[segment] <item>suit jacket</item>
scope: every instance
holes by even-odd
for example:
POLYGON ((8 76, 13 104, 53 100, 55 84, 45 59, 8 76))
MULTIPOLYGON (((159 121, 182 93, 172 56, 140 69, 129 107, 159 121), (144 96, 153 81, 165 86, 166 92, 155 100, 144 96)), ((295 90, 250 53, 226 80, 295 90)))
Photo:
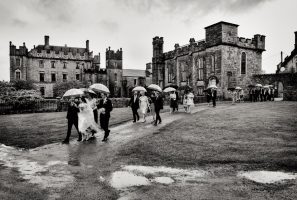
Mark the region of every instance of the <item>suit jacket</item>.
POLYGON ((131 108, 136 110, 139 109, 139 98, 137 95, 135 102, 134 101, 134 95, 130 98, 129 105, 130 107, 131 105, 131 108))
POLYGON ((212 98, 215 99, 216 99, 217 95, 217 91, 215 89, 212 93, 212 98))
POLYGON ((79 108, 76 107, 70 104, 69 104, 66 118, 69 120, 78 120, 78 116, 79 108))
POLYGON ((100 115, 105 115, 106 117, 110 117, 110 112, 111 112, 113 108, 111 100, 107 98, 105 103, 103 99, 100 99, 100 101, 97 107, 98 109, 103 108, 105 109, 105 114, 101 113, 100 115))
POLYGON ((157 111, 161 111, 159 110, 163 109, 163 98, 161 96, 157 96, 159 97, 156 97, 155 102, 155 110, 157 111))

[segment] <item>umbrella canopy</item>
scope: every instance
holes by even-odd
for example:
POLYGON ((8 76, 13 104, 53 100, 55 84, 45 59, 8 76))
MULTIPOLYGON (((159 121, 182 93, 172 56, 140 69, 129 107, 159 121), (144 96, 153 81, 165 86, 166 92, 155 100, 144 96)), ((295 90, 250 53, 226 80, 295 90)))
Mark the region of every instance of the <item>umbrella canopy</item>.
POLYGON ((251 84, 247 86, 250 88, 254 88, 255 86, 256 85, 251 85, 251 84))
POLYGON ((168 92, 172 92, 176 91, 176 89, 172 87, 168 87, 163 90, 163 91, 167 93, 168 92))
POLYGON ((254 86, 258 87, 262 87, 262 84, 257 84, 254 86))
POLYGON ((265 86, 262 87, 264 88, 269 88, 269 85, 265 85, 265 86))
POLYGON ((216 85, 212 85, 207 88, 212 88, 217 89, 217 86, 216 85))
POLYGON ((238 86, 234 89, 237 90, 242 90, 242 88, 238 86))
POLYGON ((96 92, 98 92, 101 93, 99 92, 104 93, 110 93, 109 89, 104 85, 99 83, 95 83, 97 84, 90 85, 92 86, 88 87, 96 92))
POLYGON ((162 92, 162 89, 160 88, 161 87, 155 84, 152 84, 148 86, 148 88, 156 91, 162 92))
POLYGON ((226 89, 232 92, 236 89, 233 87, 226 89))
POLYGON ((93 90, 86 88, 81 88, 79 89, 86 93, 96 94, 93 90))
POLYGON ((141 86, 136 86, 135 89, 134 87, 132 91, 139 91, 142 92, 140 91, 147 92, 147 90, 143 87, 141 86))
POLYGON ((164 89, 169 88, 167 87, 171 87, 177 89, 178 89, 178 86, 174 84, 172 84, 165 86, 164 89))
POLYGON ((275 85, 270 85, 268 86, 273 88, 274 86, 275 85))
POLYGON ((85 94, 84 93, 82 90, 78 89, 69 89, 71 90, 67 90, 63 96, 64 97, 79 97, 85 94))

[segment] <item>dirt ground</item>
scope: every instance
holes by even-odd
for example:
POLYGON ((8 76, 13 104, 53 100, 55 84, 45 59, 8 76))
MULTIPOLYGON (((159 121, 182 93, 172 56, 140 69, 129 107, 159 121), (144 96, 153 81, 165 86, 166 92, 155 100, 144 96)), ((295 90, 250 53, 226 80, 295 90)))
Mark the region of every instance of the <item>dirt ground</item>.
POLYGON ((162 114, 163 122, 157 127, 152 126, 149 122, 133 124, 129 122, 113 127, 111 137, 108 143, 102 143, 99 139, 82 143, 72 141, 69 145, 51 144, 34 149, 21 151, 17 149, 4 146, 0 146, 0 199, 144 199, 297 199, 297 179, 293 179, 272 183, 262 183, 237 176, 241 172, 257 171, 261 170, 286 172, 296 174, 297 164, 297 139, 296 135, 297 129, 297 102, 266 102, 264 103, 245 103, 234 105, 219 105, 215 108, 204 106, 198 106, 192 114, 178 113, 171 115, 167 113, 162 114), (130 166, 143 167, 170 167, 171 172, 177 169, 187 170, 184 175, 178 174, 173 175, 165 171, 155 173, 152 169, 149 173, 130 171, 150 181, 148 185, 133 186, 119 189, 112 183, 115 172, 127 172, 130 166), (172 178, 173 183, 159 183, 152 181, 164 176, 172 178), (186 179, 189 175, 193 179, 186 179))

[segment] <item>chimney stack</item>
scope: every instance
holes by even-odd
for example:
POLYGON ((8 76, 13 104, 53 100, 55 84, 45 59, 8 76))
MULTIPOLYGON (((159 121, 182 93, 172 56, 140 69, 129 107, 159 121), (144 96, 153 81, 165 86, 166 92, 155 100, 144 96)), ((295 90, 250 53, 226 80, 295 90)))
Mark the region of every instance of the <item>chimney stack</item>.
POLYGON ((295 49, 297 49, 297 31, 295 31, 295 49))
POLYGON ((89 40, 86 40, 86 48, 88 52, 89 50, 89 40))
POLYGON ((281 50, 281 65, 283 62, 283 52, 281 50))
POLYGON ((44 38, 45 46, 48 47, 49 45, 49 36, 45 35, 44 38))

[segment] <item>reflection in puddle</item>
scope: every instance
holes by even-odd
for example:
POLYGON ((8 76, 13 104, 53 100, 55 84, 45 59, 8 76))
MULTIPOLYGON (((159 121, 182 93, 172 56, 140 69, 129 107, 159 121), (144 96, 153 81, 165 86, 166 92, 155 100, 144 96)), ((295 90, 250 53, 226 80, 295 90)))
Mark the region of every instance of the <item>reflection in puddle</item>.
POLYGON ((168 177, 157 177, 153 179, 153 181, 158 183, 165 184, 170 184, 174 183, 174 180, 172 178, 168 177))
POLYGON ((134 186, 149 185, 150 183, 148 179, 143 176, 139 176, 129 172, 125 171, 117 171, 112 174, 111 180, 111 184, 114 188, 121 189, 134 186))
POLYGON ((252 171, 250 172, 241 172, 237 175, 240 177, 243 177, 259 183, 268 183, 268 184, 282 181, 287 180, 297 179, 297 175, 292 173, 288 173, 273 171, 252 171))

